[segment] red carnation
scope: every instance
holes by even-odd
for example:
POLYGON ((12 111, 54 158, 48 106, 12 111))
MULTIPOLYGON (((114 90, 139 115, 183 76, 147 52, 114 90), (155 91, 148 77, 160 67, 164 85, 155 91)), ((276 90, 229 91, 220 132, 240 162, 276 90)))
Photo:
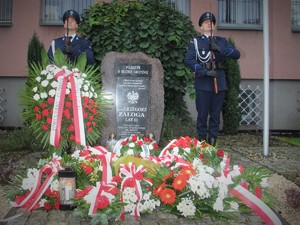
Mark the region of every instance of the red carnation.
POLYGON ((48 130, 48 125, 47 124, 43 124, 42 127, 43 130, 48 130))
POLYGON ((68 128, 69 131, 74 131, 75 129, 74 125, 72 124, 70 124, 70 126, 68 128))
POLYGON ((71 102, 66 102, 65 106, 66 104, 66 108, 71 108, 72 104, 71 102))
POLYGON ((63 112, 64 116, 68 119, 70 119, 70 113, 69 109, 65 109, 63 112))
POLYGON ((47 121, 48 124, 52 124, 52 118, 50 117, 48 117, 46 121, 47 121))
POLYGON ((49 110, 48 109, 44 109, 42 112, 42 115, 47 117, 49 113, 49 110))
POLYGON ((54 103, 54 98, 50 97, 49 97, 47 101, 48 101, 48 105, 49 103, 50 105, 54 103))
POLYGON ((39 107, 38 106, 34 106, 34 111, 37 112, 39 111, 39 107))
POLYGON ((44 108, 42 109, 46 108, 46 103, 44 101, 41 105, 41 108, 44 108))
POLYGON ((69 140, 74 141, 75 139, 75 135, 72 134, 69 139, 69 140))
POLYGON ((36 119, 39 120, 42 118, 41 114, 36 114, 36 119))
POLYGON ((93 129, 92 127, 89 127, 87 130, 88 133, 91 133, 93 129))

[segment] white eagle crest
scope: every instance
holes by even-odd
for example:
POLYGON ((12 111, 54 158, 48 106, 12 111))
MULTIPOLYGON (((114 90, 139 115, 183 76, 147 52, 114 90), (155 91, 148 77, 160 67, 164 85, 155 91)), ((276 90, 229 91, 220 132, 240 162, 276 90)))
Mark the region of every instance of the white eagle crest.
POLYGON ((131 91, 132 92, 128 92, 127 96, 128 100, 129 103, 133 104, 137 103, 137 101, 139 98, 139 94, 137 92, 131 91))

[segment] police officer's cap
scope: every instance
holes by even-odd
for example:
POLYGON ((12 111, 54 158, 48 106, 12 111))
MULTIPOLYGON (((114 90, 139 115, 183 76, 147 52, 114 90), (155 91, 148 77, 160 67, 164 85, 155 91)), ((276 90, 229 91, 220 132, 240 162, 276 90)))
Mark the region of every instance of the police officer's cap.
POLYGON ((63 15, 63 24, 67 18, 71 16, 74 17, 78 25, 80 22, 80 17, 78 13, 74 10, 70 10, 66 11, 63 15))
POLYGON ((206 20, 211 20, 214 24, 215 26, 216 20, 216 19, 214 15, 210 12, 206 12, 204 13, 200 16, 199 21, 198 23, 201 28, 202 23, 206 20))

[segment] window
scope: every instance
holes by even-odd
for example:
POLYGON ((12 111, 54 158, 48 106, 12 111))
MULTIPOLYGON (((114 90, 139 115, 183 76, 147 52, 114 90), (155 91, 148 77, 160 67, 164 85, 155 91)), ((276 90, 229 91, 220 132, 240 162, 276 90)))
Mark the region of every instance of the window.
MULTIPOLYGON (((171 7, 187 16, 189 16, 190 12, 190 7, 189 2, 191 1, 185 0, 165 0, 165 2, 171 6, 171 7)), ((144 2, 144 0, 139 0, 140 2, 144 2)))
POLYGON ((11 26, 12 24, 12 0, 0 0, 0 26, 11 26))
POLYGON ((259 30, 263 29, 263 1, 261 0, 218 0, 218 29, 240 29, 259 30))
POLYGON ((42 0, 41 13, 41 24, 44 25, 61 25, 63 24, 62 19, 63 13, 68 10, 72 9, 76 11, 81 15, 82 15, 83 11, 88 8, 93 4, 95 3, 95 0, 42 0))
POLYGON ((292 0, 291 3, 291 19, 292 31, 296 31, 300 32, 300 0, 292 0))
POLYGON ((184 15, 189 16, 190 12, 189 11, 189 1, 185 0, 166 0, 167 3, 173 8, 178 11, 183 13, 184 15))

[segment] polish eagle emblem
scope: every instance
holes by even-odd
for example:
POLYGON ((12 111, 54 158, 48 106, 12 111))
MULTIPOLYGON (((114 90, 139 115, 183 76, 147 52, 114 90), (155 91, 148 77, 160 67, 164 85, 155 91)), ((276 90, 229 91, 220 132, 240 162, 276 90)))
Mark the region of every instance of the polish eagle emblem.
POLYGON ((136 92, 132 91, 127 93, 127 98, 129 103, 133 104, 137 103, 137 101, 139 98, 139 94, 136 92))

